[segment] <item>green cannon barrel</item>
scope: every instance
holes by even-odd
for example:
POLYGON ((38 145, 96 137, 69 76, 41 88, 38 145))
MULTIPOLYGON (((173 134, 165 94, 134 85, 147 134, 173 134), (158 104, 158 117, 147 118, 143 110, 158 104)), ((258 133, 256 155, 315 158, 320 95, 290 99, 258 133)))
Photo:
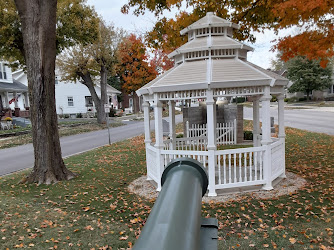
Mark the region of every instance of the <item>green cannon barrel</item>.
POLYGON ((202 197, 206 192, 208 184, 208 178, 205 170, 199 162, 190 158, 180 158, 171 162, 164 171, 162 177, 162 189, 148 218, 139 238, 135 244, 133 249, 138 250, 144 249, 165 250, 188 250, 217 249, 217 229, 218 224, 216 219, 201 219, 201 203, 202 197), (211 228, 215 230, 207 230, 211 228))

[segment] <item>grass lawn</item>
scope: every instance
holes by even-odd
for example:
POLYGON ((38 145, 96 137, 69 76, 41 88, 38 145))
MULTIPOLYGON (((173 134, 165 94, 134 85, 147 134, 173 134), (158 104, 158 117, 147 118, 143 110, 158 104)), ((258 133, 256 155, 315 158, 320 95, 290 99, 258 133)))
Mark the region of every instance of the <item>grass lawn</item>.
MULTIPOLYGON (((37 249, 106 249, 108 245, 114 249, 125 249, 133 245, 149 213, 154 201, 149 201, 128 193, 127 186, 132 181, 145 173, 145 153, 143 140, 141 136, 66 159, 67 166, 80 175, 76 179, 48 186, 27 185, 17 184, 26 172, 0 178, 0 249, 28 248, 37 249)), ((255 199, 246 194, 242 199, 221 203, 203 204, 202 210, 203 216, 217 217, 219 221, 219 249, 230 249, 234 248, 245 249, 333 249, 334 209, 334 137, 287 128, 286 155, 287 170, 306 178, 308 183, 304 188, 293 194, 269 199, 255 199)))
MULTIPOLYGON (((105 124, 98 124, 95 119, 92 121, 87 121, 87 120, 71 122, 63 121, 59 121, 59 131, 60 137, 73 135, 83 133, 99 130, 107 128, 105 124)), ((17 146, 25 144, 32 143, 32 137, 31 133, 28 134, 20 135, 12 137, 0 138, 0 149, 8 148, 17 146)), ((31 128, 18 128, 11 130, 0 130, 0 134, 11 132, 27 131, 31 131, 31 128)), ((120 122, 113 122, 115 123, 110 123, 110 127, 118 127, 124 125, 120 122)))

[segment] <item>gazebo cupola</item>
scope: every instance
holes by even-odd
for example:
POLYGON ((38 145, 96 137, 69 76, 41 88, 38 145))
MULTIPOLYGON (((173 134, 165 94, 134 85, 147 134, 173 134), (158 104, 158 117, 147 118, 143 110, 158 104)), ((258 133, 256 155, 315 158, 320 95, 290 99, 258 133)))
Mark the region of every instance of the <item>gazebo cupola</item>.
POLYGON ((160 177, 165 167, 173 158, 188 156, 200 161, 207 168, 209 175, 209 196, 217 195, 216 190, 237 187, 262 185, 264 189, 272 189, 272 181, 285 174, 284 148, 285 144, 284 121, 284 87, 289 83, 287 79, 253 64, 247 61, 247 52, 254 49, 232 38, 234 28, 238 29, 239 25, 232 23, 209 12, 206 16, 181 31, 181 35, 188 34, 188 42, 174 51, 168 56, 175 61, 174 67, 139 89, 136 94, 143 97, 147 170, 148 178, 156 181, 159 191, 161 187, 160 177), (224 124, 217 125, 216 118, 216 102, 218 98, 229 98, 238 96, 249 97, 253 102, 253 147, 228 150, 217 150, 217 145, 223 144, 235 144, 235 127, 229 127, 224 124), (207 118, 207 124, 195 133, 184 138, 176 138, 175 131, 175 101, 188 101, 201 99, 205 101, 207 118), (278 138, 271 138, 270 115, 270 105, 271 95, 276 95, 278 100, 278 112, 279 134, 278 138), (163 135, 162 107, 164 103, 169 105, 169 138, 163 135), (149 115, 150 105, 154 107, 155 141, 153 144, 150 136, 150 119, 149 115), (260 113, 262 113, 262 128, 260 128, 260 113))
POLYGON ((232 38, 234 29, 240 29, 239 25, 230 22, 224 19, 218 17, 209 12, 205 17, 191 25, 181 31, 181 35, 188 34, 188 43, 177 49, 169 55, 169 58, 173 58, 176 65, 186 61, 203 60, 211 58, 212 59, 234 58, 247 59, 247 52, 254 49, 237 41, 232 38))

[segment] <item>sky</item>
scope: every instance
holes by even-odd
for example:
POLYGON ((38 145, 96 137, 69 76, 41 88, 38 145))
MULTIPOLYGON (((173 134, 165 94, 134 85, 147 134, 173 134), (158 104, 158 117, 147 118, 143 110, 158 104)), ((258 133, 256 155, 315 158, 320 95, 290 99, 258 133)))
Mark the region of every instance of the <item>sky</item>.
MULTIPOLYGON (((90 5, 94 6, 98 14, 102 16, 104 20, 108 23, 113 23, 117 27, 122 28, 126 30, 130 33, 143 34, 147 31, 152 29, 156 20, 153 14, 147 11, 144 15, 137 17, 133 15, 131 11, 126 15, 121 13, 121 7, 129 1, 125 0, 108 0, 110 1, 102 0, 89 0, 86 2, 90 5)), ((255 33, 256 39, 256 43, 252 44, 246 43, 255 49, 254 52, 248 52, 248 61, 249 61, 266 69, 270 67, 271 59, 275 59, 275 53, 271 52, 270 49, 274 44, 272 41, 282 36, 289 34, 292 30, 283 30, 277 37, 273 31, 268 30, 263 33, 255 33)), ((175 13, 173 12, 165 12, 164 16, 170 17, 174 17, 175 13)))

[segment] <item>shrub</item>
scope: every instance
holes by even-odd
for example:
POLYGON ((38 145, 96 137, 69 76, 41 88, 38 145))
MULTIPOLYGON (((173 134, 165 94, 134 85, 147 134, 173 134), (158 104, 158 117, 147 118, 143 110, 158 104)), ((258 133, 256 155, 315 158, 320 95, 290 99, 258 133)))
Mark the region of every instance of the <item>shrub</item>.
POLYGON ((251 131, 244 131, 244 140, 253 140, 253 132, 251 131))
POLYGON ((246 101, 246 97, 236 97, 238 98, 233 98, 233 103, 237 103, 235 102, 239 103, 242 103, 246 101))
POLYGON ((116 112, 115 109, 111 108, 109 113, 109 117, 115 117, 116 112))
POLYGON ((277 97, 274 95, 273 94, 271 101, 272 102, 277 102, 277 97))
POLYGON ((82 113, 77 113, 76 116, 76 118, 83 118, 82 113))
POLYGON ((65 118, 69 118, 70 117, 69 114, 65 114, 64 117, 65 118))
POLYGON ((182 134, 178 134, 177 133, 176 138, 183 138, 183 134, 181 133, 182 134))
POLYGON ((306 101, 308 99, 304 97, 301 98, 299 98, 298 101, 303 102, 301 101, 306 101))
POLYGON ((289 97, 289 102, 297 102, 298 98, 296 97, 291 97, 290 99, 289 97))
POLYGON ((291 100, 288 98, 284 98, 284 102, 289 102, 291 100))

